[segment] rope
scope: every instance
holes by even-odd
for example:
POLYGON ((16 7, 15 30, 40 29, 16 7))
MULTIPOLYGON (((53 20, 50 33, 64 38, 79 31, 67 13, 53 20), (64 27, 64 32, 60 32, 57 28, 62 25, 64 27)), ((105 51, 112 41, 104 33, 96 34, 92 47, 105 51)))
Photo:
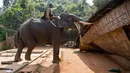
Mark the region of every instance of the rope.
POLYGON ((54 27, 58 27, 51 21, 50 21, 54 27))

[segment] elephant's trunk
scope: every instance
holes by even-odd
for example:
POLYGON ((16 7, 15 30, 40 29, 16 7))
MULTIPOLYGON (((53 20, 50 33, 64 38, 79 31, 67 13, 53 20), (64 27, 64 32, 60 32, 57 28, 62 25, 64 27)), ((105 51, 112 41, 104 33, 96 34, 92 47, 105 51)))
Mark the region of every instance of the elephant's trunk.
POLYGON ((15 48, 18 48, 19 38, 19 31, 15 34, 14 39, 14 44, 15 48))
MULTIPOLYGON (((71 15, 72 18, 75 24, 76 27, 77 27, 77 30, 78 30, 78 35, 77 35, 79 38, 76 39, 81 41, 80 42, 82 42, 81 38, 83 34, 83 31, 84 29, 83 29, 84 28, 84 25, 92 25, 93 23, 88 23, 88 22, 83 21, 79 18, 74 15, 71 15)), ((79 42, 79 41, 78 41, 79 42)))

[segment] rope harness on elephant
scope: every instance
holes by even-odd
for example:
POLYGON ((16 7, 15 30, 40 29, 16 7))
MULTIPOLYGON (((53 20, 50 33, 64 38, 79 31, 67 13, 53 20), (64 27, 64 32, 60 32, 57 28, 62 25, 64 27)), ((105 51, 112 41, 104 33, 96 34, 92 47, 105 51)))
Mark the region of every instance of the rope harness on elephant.
POLYGON ((58 27, 51 21, 50 21, 54 27, 58 27))
MULTIPOLYGON (((55 25, 51 20, 49 20, 54 27, 57 27, 56 23, 55 25)), ((59 19, 60 19, 60 16, 56 17, 59 19)), ((59 20, 58 23, 59 25, 59 20)))

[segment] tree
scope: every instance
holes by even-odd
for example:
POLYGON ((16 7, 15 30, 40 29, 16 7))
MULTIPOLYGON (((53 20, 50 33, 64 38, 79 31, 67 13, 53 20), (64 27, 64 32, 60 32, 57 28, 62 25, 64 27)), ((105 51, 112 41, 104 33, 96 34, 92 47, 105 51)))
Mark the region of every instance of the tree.
POLYGON ((104 7, 104 5, 105 5, 111 0, 93 0, 94 5, 98 8, 96 9, 100 9, 104 7))
MULTIPOLYGON (((14 1, 12 0, 3 0, 4 4, 4 6, 5 6, 9 7, 1 16, 0 14, 0 24, 2 24, 8 29, 13 30, 17 30, 19 28, 20 24, 21 24, 26 20, 32 17, 41 18, 41 16, 43 16, 45 10, 50 0, 15 0, 12 6, 10 7, 8 6, 11 5, 9 1, 14 1)), ((86 0, 53 0, 54 5, 55 7, 52 12, 55 14, 53 15, 58 15, 64 12, 65 13, 71 13, 85 20, 87 20, 91 14, 95 12, 96 10, 95 6, 93 5, 94 6, 89 6, 86 2, 86 0)), ((94 2, 96 1, 98 0, 94 0, 94 2)))
POLYGON ((10 0, 3 0, 3 6, 8 7, 9 7, 10 3, 10 0))

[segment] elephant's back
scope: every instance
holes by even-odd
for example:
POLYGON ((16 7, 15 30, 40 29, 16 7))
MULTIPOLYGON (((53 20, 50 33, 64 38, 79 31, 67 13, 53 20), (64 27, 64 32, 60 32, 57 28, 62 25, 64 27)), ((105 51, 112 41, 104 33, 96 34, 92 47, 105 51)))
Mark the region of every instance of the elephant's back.
MULTIPOLYGON (((23 24, 20 28, 20 33, 22 36, 22 37, 26 43, 28 40, 28 39, 33 40, 38 42, 36 43, 46 43, 50 42, 52 33, 53 33, 53 29, 56 28, 51 24, 50 23, 40 19, 38 19, 32 18, 34 19, 30 19, 23 23, 23 24)), ((31 42, 30 40, 29 42, 31 42)))
POLYGON ((28 28, 33 37, 37 40, 38 43, 43 43, 50 42, 52 32, 53 28, 52 30, 53 27, 47 22, 43 20, 39 19, 35 19, 31 20, 28 26, 28 28))

